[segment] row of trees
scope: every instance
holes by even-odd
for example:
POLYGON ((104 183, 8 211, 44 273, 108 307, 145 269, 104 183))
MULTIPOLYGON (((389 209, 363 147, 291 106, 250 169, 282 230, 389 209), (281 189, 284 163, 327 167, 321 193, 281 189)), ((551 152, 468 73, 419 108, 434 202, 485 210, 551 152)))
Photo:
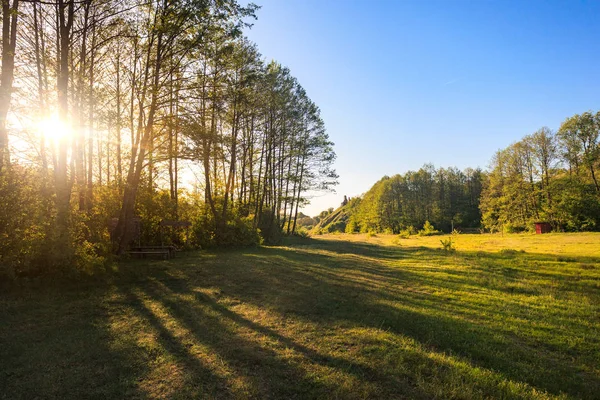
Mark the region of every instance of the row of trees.
POLYGON ((600 167, 600 113, 587 112, 580 115, 574 115, 563 122, 557 132, 543 128, 504 149, 497 152, 492 161, 488 177, 488 181, 482 194, 481 205, 483 216, 483 224, 487 229, 517 231, 531 229, 535 221, 546 221, 552 224, 555 229, 568 230, 600 230, 600 187, 597 172, 600 167))
POLYGON ((557 230, 577 231, 584 230, 600 230, 600 178, 597 173, 600 168, 600 113, 586 112, 566 119, 556 132, 545 127, 500 151, 495 154, 488 171, 468 169, 462 171, 452 168, 436 170, 432 165, 426 165, 418 171, 381 179, 364 195, 343 202, 339 210, 322 213, 315 232, 398 232, 411 227, 417 230, 427 221, 448 233, 453 227, 464 228, 482 227, 493 232, 501 231, 514 232, 534 230, 534 222, 548 222, 557 230))
POLYGON ((345 207, 352 209, 345 230, 347 232, 389 232, 398 233, 402 230, 411 227, 417 229, 423 226, 426 221, 430 221, 434 226, 449 231, 454 227, 478 227, 481 216, 479 210, 479 199, 485 175, 481 170, 468 169, 461 171, 455 168, 443 168, 435 169, 433 165, 427 164, 416 172, 410 171, 405 174, 382 178, 362 197, 351 199, 345 207))
MULTIPOLYGON (((198 242, 205 244, 236 243, 236 235, 252 238, 259 228, 268 239, 276 239, 281 232, 294 232, 299 207, 305 203, 308 190, 326 190, 336 183, 333 145, 328 138, 318 109, 288 69, 275 62, 265 63, 255 45, 242 35, 258 6, 242 6, 234 0, 205 1, 193 0, 83 0, 29 1, 3 1, 2 72, 0 86, 0 184, 4 192, 35 197, 36 210, 23 210, 27 202, 12 204, 3 211, 7 224, 0 228, 3 239, 18 230, 26 240, 26 225, 45 227, 36 234, 47 244, 43 248, 63 248, 58 254, 73 255, 85 247, 97 253, 107 239, 110 218, 118 218, 112 233, 113 251, 123 253, 135 235, 135 216, 141 217, 147 240, 157 240, 157 219, 194 219, 198 242), (197 184, 193 191, 181 186, 183 170, 195 172, 197 184), (24 213, 37 220, 15 221, 11 216, 24 213), (39 191, 26 191, 26 186, 39 186, 39 191)), ((4 257, 15 249, 1 248, 0 255, 4 257)), ((34 252, 31 248, 18 251, 34 252)))

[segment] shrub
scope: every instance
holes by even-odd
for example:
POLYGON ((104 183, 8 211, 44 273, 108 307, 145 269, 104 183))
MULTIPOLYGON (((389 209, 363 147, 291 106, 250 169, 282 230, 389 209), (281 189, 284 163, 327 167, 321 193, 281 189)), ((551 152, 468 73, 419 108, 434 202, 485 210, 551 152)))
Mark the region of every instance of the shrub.
POLYGON ((55 203, 53 193, 52 179, 37 170, 14 163, 0 175, 0 281, 12 281, 19 278, 34 279, 41 277, 54 279, 71 278, 93 274, 106 265, 105 255, 110 249, 108 242, 106 229, 97 233, 95 227, 90 228, 90 218, 83 213, 73 212, 68 218, 66 227, 58 225, 55 203))
POLYGON ((419 230, 418 234, 420 235, 418 236, 430 236, 440 234, 441 232, 437 230, 435 230, 434 226, 428 221, 426 221, 423 226, 423 229, 419 230))
POLYGON ((399 232, 398 237, 402 239, 406 239, 410 238, 411 235, 415 235, 417 233, 414 227, 412 226, 410 226, 404 229, 399 232))
POLYGON ((408 239, 410 238, 410 234, 407 231, 403 230, 397 235, 399 239, 408 239))
POLYGON ((516 225, 509 223, 503 225, 503 232, 506 233, 522 233, 528 231, 527 227, 520 225, 516 225))
POLYGON ((345 232, 346 227, 346 223, 342 221, 337 221, 337 222, 330 224, 327 227, 327 232, 329 233, 340 232, 345 232))
POLYGON ((454 252, 455 250, 455 248, 451 237, 449 237, 445 239, 441 239, 440 241, 442 245, 442 249, 447 252, 454 252))
POLYGON ((305 238, 309 238, 310 236, 309 232, 307 229, 301 228, 295 233, 298 237, 305 238))
POLYGON ((276 223, 276 219, 272 211, 268 210, 267 211, 263 211, 259 218, 258 227, 260 235, 265 243, 271 245, 275 245, 280 244, 283 238, 283 232, 278 223, 276 223))
POLYGON ((358 226, 354 220, 352 218, 346 225, 345 229, 345 233, 355 233, 359 231, 360 230, 358 226))
POLYGON ((229 220, 220 223, 216 223, 209 213, 197 219, 193 224, 193 231, 195 240, 197 244, 204 248, 211 248, 219 246, 250 246, 260 244, 261 240, 258 230, 254 228, 252 218, 248 217, 241 217, 237 215, 232 215, 229 220))

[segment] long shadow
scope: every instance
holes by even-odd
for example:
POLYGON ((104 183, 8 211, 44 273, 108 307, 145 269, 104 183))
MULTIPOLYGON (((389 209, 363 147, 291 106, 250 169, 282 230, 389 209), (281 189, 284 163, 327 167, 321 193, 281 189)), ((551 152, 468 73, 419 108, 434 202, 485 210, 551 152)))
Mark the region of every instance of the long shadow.
MULTIPOLYGON (((400 376, 343 358, 321 353, 296 342, 274 330, 245 318, 231 310, 208 295, 194 291, 187 280, 169 279, 163 282, 157 279, 145 286, 144 290, 148 297, 168 308, 170 315, 185 325, 189 331, 193 332, 198 342, 206 343, 212 350, 236 368, 236 373, 251 379, 253 388, 252 395, 261 398, 330 398, 334 392, 337 397, 348 398, 357 397, 357 388, 349 388, 336 387, 335 383, 324 384, 307 378, 305 368, 299 368, 296 364, 285 361, 274 351, 272 341, 267 347, 239 335, 239 327, 268 337, 299 353, 312 365, 318 365, 351 374, 361 382, 368 382, 377 386, 376 395, 370 394, 371 398, 430 398, 434 395, 423 388, 416 387, 400 376), (191 293, 193 299, 187 299, 191 293), (261 368, 255 369, 258 364, 261 368)), ((422 354, 411 352, 410 356, 417 366, 433 362, 422 354)), ((449 365, 441 364, 432 368, 451 369, 449 365)), ((486 385, 474 379, 473 386, 486 385)), ((412 313, 408 317, 418 317, 419 313, 412 313)), ((500 391, 499 396, 508 395, 500 391)))
MULTIPOLYGON (((472 272, 454 272, 455 281, 447 282, 442 279, 425 276, 406 268, 390 268, 375 261, 379 258, 393 259, 393 253, 402 253, 411 258, 427 252, 431 257, 446 257, 439 252, 422 249, 381 249, 375 245, 340 244, 336 241, 328 247, 328 243, 319 243, 318 249, 340 254, 352 254, 376 259, 366 267, 364 260, 344 258, 342 264, 338 258, 316 252, 306 253, 307 245, 289 249, 269 248, 247 253, 247 257, 263 257, 283 265, 276 268, 270 268, 267 275, 261 273, 252 278, 252 273, 262 272, 267 266, 257 266, 238 278, 247 281, 241 286, 228 278, 212 282, 227 294, 245 302, 272 309, 284 315, 292 314, 318 322, 327 321, 331 322, 342 321, 352 325, 384 328, 428 344, 434 349, 466 357, 476 365, 499 372, 516 381, 524 381, 536 387, 557 394, 564 392, 572 395, 588 397, 600 390, 600 377, 592 375, 574 361, 568 361, 574 354, 561 354, 562 347, 551 347, 539 352, 536 346, 545 345, 535 339, 496 331, 492 328, 455 317, 439 299, 427 294, 397 291, 387 295, 383 290, 360 283, 344 274, 357 271, 379 281, 409 284, 419 286, 454 288, 461 282, 466 286, 478 287, 479 283, 471 276, 472 272), (400 307, 380 303, 382 299, 396 302, 400 307), (422 310, 429 308, 437 312, 432 315, 414 308, 422 310), (249 286, 261 288, 251 292, 244 290, 249 286), (350 289, 357 296, 347 296, 350 289)), ((496 312, 492 307, 482 307, 473 311, 496 312)))
POLYGON ((9 306, 0 309, 0 392, 0 398, 9 399, 55 398, 60 399, 103 398, 145 398, 147 394, 137 388, 138 379, 148 371, 147 365, 140 363, 133 355, 137 348, 133 342, 123 338, 117 350, 113 344, 113 335, 109 322, 114 309, 106 300, 110 295, 107 286, 84 292, 77 290, 48 291, 41 293, 28 293, 22 297, 5 297, 0 300, 9 306))
MULTIPOLYGON (((282 343, 285 347, 293 349, 318 364, 347 371, 358 371, 371 377, 378 376, 377 371, 343 360, 324 356, 283 336, 272 330, 250 321, 231 311, 208 296, 193 291, 184 280, 171 280, 164 282, 157 280, 144 286, 145 293, 155 301, 161 303, 168 308, 172 316, 185 325, 194 335, 198 342, 206 344, 216 353, 234 367, 238 375, 251 380, 252 385, 250 396, 258 398, 326 398, 337 389, 334 383, 328 384, 308 377, 307 371, 292 362, 286 361, 274 350, 242 336, 237 331, 241 327, 261 334, 282 343), (183 300, 177 296, 193 294, 195 300, 191 302, 183 300), (207 312, 206 307, 217 315, 207 312)), ((350 392, 346 396, 354 397, 350 392)), ((394 393, 388 391, 389 396, 394 393)))
MULTIPOLYGON (((568 257, 564 258, 555 255, 532 253, 497 253, 477 251, 462 251, 453 255, 463 262, 470 263, 470 274, 475 270, 484 276, 501 278, 502 285, 493 287, 493 282, 489 282, 485 289, 494 289, 507 292, 512 294, 522 289, 527 294, 527 289, 513 287, 504 283, 518 282, 524 279, 537 280, 555 280, 560 277, 561 291, 579 293, 584 289, 594 295, 600 295, 600 286, 587 285, 585 278, 588 270, 600 270, 600 258, 590 257, 568 257), (531 267, 519 269, 506 267, 506 261, 517 261, 521 262, 551 264, 557 264, 551 273, 537 270, 531 267), (566 264, 569 268, 560 270, 566 264)), ((423 247, 403 247, 383 246, 375 244, 334 241, 322 239, 312 241, 314 248, 325 250, 335 254, 360 256, 368 260, 380 260, 397 261, 405 259, 414 259, 422 256, 436 263, 445 262, 453 256, 439 249, 434 249, 423 247)), ((408 267, 403 265, 402 270, 394 268, 381 268, 382 265, 362 263, 356 267, 373 274, 392 279, 397 279, 408 267)), ((472 276, 466 277, 467 272, 459 269, 455 271, 447 270, 442 271, 447 275, 453 275, 452 280, 474 283, 472 276)), ((301 253, 296 257, 289 251, 287 257, 299 261, 306 255, 301 253)), ((418 272, 427 271, 427 267, 418 266, 418 272)), ((532 294, 536 293, 535 288, 531 288, 532 294)), ((429 268, 430 271, 438 271, 434 268, 429 268)), ((445 282, 437 282, 443 286, 445 282)), ((477 282, 477 286, 481 286, 481 282, 477 282)), ((451 285, 457 282, 447 282, 451 285)))
MULTIPOLYGON (((186 376, 185 381, 181 383, 181 388, 175 391, 180 398, 182 396, 203 397, 209 396, 223 398, 233 398, 234 394, 230 390, 227 380, 217 375, 205 364, 197 357, 190 353, 190 350, 177 338, 173 334, 164 324, 143 302, 139 295, 135 293, 129 287, 120 287, 121 292, 127 300, 127 304, 145 320, 150 326, 154 330, 158 333, 157 338, 159 345, 184 368, 186 376), (194 385, 188 385, 188 379, 193 379, 194 385)), ((137 289, 145 293, 144 288, 146 285, 137 289)), ((149 358, 148 362, 153 362, 149 358)))
MULTIPOLYGON (((121 281, 118 275, 112 285, 14 301, 0 311, 0 398, 145 398, 154 395, 139 384, 156 372, 157 357, 169 357, 185 375, 179 383, 165 375, 164 384, 181 384, 179 397, 220 398, 295 398, 362 397, 359 393, 332 380, 320 380, 314 371, 326 371, 351 376, 357 382, 371 385, 373 398, 430 398, 441 395, 416 386, 410 377, 393 374, 393 369, 382 369, 367 349, 358 349, 361 358, 337 356, 320 347, 301 342, 271 326, 246 318, 227 305, 231 299, 294 321, 331 329, 367 328, 410 337, 430 350, 444 353, 510 379, 555 394, 564 393, 573 397, 594 398, 600 391, 600 377, 595 372, 600 341, 597 333, 574 318, 567 306, 553 304, 551 324, 530 327, 550 312, 542 303, 526 301, 546 293, 584 295, 595 301, 600 300, 600 286, 592 284, 599 268, 600 258, 561 258, 554 255, 466 252, 450 255, 438 250, 322 240, 292 242, 289 246, 188 254, 171 261, 135 261, 123 267, 135 272, 121 281), (546 337, 556 334, 586 338, 586 349, 546 340, 512 329, 520 325, 546 337), (167 322, 147 306, 150 302, 168 309, 169 318, 183 326, 190 337, 184 342, 167 322), (190 343, 201 345, 226 363, 230 375, 217 374, 214 364, 194 351, 190 343), (158 354, 139 344, 139 335, 153 333, 158 354), (126 322, 129 315, 139 318, 142 330, 126 336, 126 322), (463 302, 465 292, 485 295, 489 302, 463 302), (497 313, 513 319, 506 329, 494 322, 497 313), (526 266, 525 261, 555 266, 557 271, 526 266), (111 324, 116 315, 125 324, 118 333, 111 324), (524 290, 521 282, 537 281, 541 287, 524 290), (296 356, 282 357, 282 349, 290 349, 296 356), (204 294, 197 289, 215 290, 216 296, 204 294), (427 259, 425 266, 411 260, 427 259), (457 266, 440 269, 435 264, 457 266), (578 280, 578 270, 586 280, 578 280)), ((455 371, 453 367, 427 358, 424 354, 410 353, 415 366, 431 363, 441 371, 455 371)), ((470 384, 490 394, 490 384, 466 377, 470 384)), ((312 332, 305 337, 312 338, 320 332, 312 332)), ((501 397, 509 392, 492 392, 501 397)), ((391 348, 382 342, 380 348, 391 348)))
MULTIPOLYGON (((384 397, 390 398, 397 394, 403 382, 399 377, 387 375, 366 365, 357 363, 350 360, 321 353, 297 342, 267 327, 254 322, 234 312, 211 297, 203 293, 195 292, 184 282, 175 282, 171 281, 165 285, 166 289, 172 293, 193 293, 195 302, 183 305, 181 300, 176 302, 160 295, 160 290, 154 291, 155 299, 162 299, 179 319, 183 321, 195 332, 203 332, 198 322, 198 304, 206 305, 221 316, 237 326, 259 333, 282 344, 287 348, 295 351, 301 354, 312 363, 350 373, 361 379, 379 383, 378 392, 384 397)), ((287 385, 294 390, 284 395, 298 395, 297 388, 298 382, 305 381, 305 372, 294 368, 289 365, 284 364, 276 366, 278 370, 283 371, 285 376, 294 376, 292 385, 287 385)), ((327 393, 331 393, 332 387, 321 385, 315 385, 315 381, 309 380, 300 386, 312 386, 311 390, 316 397, 327 397, 327 393)), ((235 348, 237 352, 251 343, 237 338, 232 339, 229 334, 224 342, 228 348, 226 352, 231 352, 231 348, 235 348)), ((265 390, 261 393, 261 397, 274 393, 281 393, 280 387, 275 390, 265 390)), ((427 395, 413 389, 409 391, 412 396, 420 397, 427 395)), ((267 351, 270 357, 277 358, 276 353, 267 351)), ((219 326, 221 332, 226 331, 223 327, 219 326)), ((264 348, 260 357, 264 357, 264 348)), ((199 335, 199 339, 207 339, 199 335)), ((345 393, 350 396, 353 393, 345 393)), ((282 381, 277 384, 281 386, 282 381)))

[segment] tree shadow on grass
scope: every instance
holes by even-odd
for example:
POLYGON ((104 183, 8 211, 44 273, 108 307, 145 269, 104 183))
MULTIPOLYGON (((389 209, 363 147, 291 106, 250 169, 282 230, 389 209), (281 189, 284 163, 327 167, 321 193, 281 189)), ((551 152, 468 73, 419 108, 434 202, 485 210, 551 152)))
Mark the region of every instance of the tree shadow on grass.
MULTIPOLYGON (((360 379, 377 377, 377 382, 385 382, 389 384, 378 388, 384 397, 391 398, 395 393, 388 388, 398 387, 398 378, 383 375, 371 368, 344 360, 324 355, 297 343, 275 331, 241 316, 207 295, 193 291, 184 281, 171 280, 164 282, 157 280, 144 286, 144 290, 148 297, 168 308, 171 316, 183 324, 193 334, 197 342, 205 344, 216 354, 230 365, 238 377, 244 377, 250 384, 245 392, 237 394, 239 398, 250 397, 261 398, 329 398, 333 394, 347 398, 360 398, 360 392, 338 387, 336 382, 321 379, 317 376, 311 376, 310 369, 315 365, 328 369, 355 373, 360 379), (302 360, 295 356, 285 359, 281 356, 290 349, 299 354, 302 360), (184 297, 191 294, 191 298, 184 297)), ((413 390, 414 397, 424 397, 413 390)))
MULTIPOLYGON (((534 299, 546 290, 556 290, 556 280, 569 280, 580 259, 561 261, 546 255, 485 253, 479 252, 448 254, 437 250, 320 240, 289 246, 188 254, 172 261, 131 261, 124 269, 138 272, 119 276, 111 286, 21 300, 0 311, 0 385, 3 398, 123 398, 169 397, 236 398, 365 398, 504 397, 515 396, 505 381, 560 394, 592 399, 600 390, 600 377, 593 372, 599 344, 597 332, 580 321, 562 301, 546 307, 534 299), (546 262, 571 271, 551 271, 520 265, 521 261, 546 262), (567 337, 570 332, 573 338, 585 337, 586 348, 551 340, 553 335, 567 337), (529 292, 516 292, 525 279, 535 281, 545 287, 529 292), (243 314, 244 309, 264 310, 273 320, 243 314), (348 346, 348 352, 336 352, 331 346, 348 346), (400 343, 412 339, 410 347, 400 343)), ((599 295, 587 280, 561 284, 574 294, 599 295)), ((593 265, 582 270, 590 277, 598 275, 593 265)))
MULTIPOLYGON (((432 398, 441 388, 423 386, 401 374, 395 374, 375 363, 371 365, 348 358, 330 355, 323 347, 316 350, 298 342, 272 328, 256 322, 237 313, 211 296, 197 291, 184 279, 153 279, 142 287, 148 299, 161 304, 169 311, 168 315, 183 325, 193 335, 196 342, 204 344, 230 366, 236 376, 245 378, 248 383, 244 391, 232 393, 239 398, 383 398, 432 398), (348 386, 346 378, 349 374, 354 378, 348 386), (291 352, 295 353, 287 358, 282 356, 291 352)), ((447 371, 447 376, 437 377, 439 385, 451 385, 456 375, 460 375, 463 382, 468 385, 471 392, 482 392, 503 397, 514 394, 498 385, 499 375, 490 381, 479 381, 477 374, 457 367, 442 360, 434 360, 425 353, 412 349, 394 349, 395 354, 412 361, 415 369, 425 369, 427 374, 433 371, 447 371)), ((385 347, 385 341, 377 339, 370 342, 385 347)), ((470 393, 464 387, 463 392, 470 393)), ((218 296, 226 296, 223 292, 218 296)))
POLYGON ((105 287, 89 291, 71 290, 54 293, 37 293, 14 297, 3 298, 4 306, 0 313, 0 398, 9 399, 55 398, 59 399, 70 398, 78 399, 91 398, 145 398, 145 393, 138 391, 137 382, 148 370, 147 365, 133 357, 138 346, 126 337, 119 338, 119 349, 115 348, 113 332, 110 327, 111 314, 115 311, 109 309, 104 301, 109 295, 105 287))
MULTIPOLYGON (((530 307, 519 301, 497 293, 500 289, 483 286, 473 270, 451 270, 438 277, 409 268, 392 268, 377 261, 382 258, 393 259, 393 253, 403 253, 404 258, 417 259, 421 255, 427 255, 433 263, 452 257, 458 257, 455 264, 460 265, 471 256, 447 256, 439 251, 424 249, 381 249, 382 246, 357 244, 347 245, 334 242, 329 249, 326 244, 320 243, 316 253, 306 246, 295 248, 270 248, 248 251, 241 258, 251 260, 252 267, 245 269, 231 267, 237 276, 228 275, 205 283, 219 288, 223 294, 260 307, 266 307, 284 316, 289 315, 307 319, 317 323, 344 323, 349 325, 384 329, 411 337, 435 350, 460 355, 475 365, 498 372, 517 382, 523 382, 555 394, 563 392, 576 396, 590 397, 600 389, 600 378, 590 373, 594 367, 588 357, 562 343, 549 343, 515 330, 513 325, 504 330, 485 324, 490 314, 498 313, 497 304, 461 304, 436 295, 430 290, 443 287, 449 291, 476 289, 499 298, 498 302, 511 303, 513 307, 530 307), (345 257, 341 259, 334 254, 357 255, 373 260, 367 263, 363 258, 345 257), (477 314, 485 317, 477 321, 477 314)), ((523 315, 534 313, 534 319, 544 320, 543 311, 529 309, 523 315)), ((529 324, 529 320, 518 314, 522 321, 511 324, 529 324)), ((185 281, 196 284, 193 277, 188 277, 185 281)), ((569 315, 564 315, 564 321, 569 321, 569 315)), ((185 266, 180 271, 190 271, 185 266)), ((477 257, 485 257, 479 251, 477 257)))

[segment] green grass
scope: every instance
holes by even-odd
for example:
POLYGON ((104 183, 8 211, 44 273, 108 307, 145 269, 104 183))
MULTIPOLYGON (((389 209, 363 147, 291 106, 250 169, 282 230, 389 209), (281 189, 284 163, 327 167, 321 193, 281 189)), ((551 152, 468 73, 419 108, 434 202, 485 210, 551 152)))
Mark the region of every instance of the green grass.
POLYGON ((187 253, 172 261, 133 261, 123 264, 111 281, 79 288, 18 291, 0 296, 0 399, 58 398, 336 398, 343 399, 440 398, 599 398, 600 386, 600 234, 546 235, 459 235, 454 238, 456 253, 442 252, 439 237, 400 239, 392 236, 336 235, 291 241, 286 246, 213 252, 187 253))

